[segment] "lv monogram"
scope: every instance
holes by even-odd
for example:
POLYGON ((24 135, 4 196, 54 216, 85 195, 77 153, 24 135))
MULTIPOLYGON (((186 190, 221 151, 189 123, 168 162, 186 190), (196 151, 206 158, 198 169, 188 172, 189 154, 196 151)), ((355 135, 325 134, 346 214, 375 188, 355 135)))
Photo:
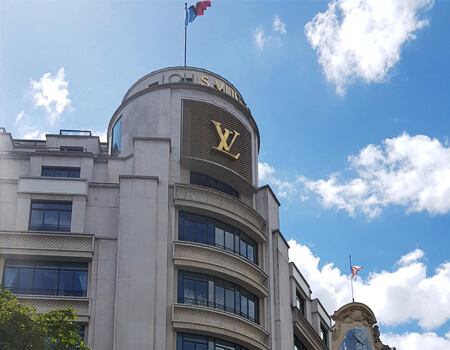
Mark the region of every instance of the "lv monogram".
POLYGON ((235 130, 231 131, 225 128, 223 133, 221 126, 219 122, 212 120, 212 122, 215 126, 215 128, 218 134, 220 141, 219 145, 216 147, 211 147, 214 149, 218 151, 222 152, 231 157, 237 160, 239 158, 240 154, 234 155, 229 152, 236 139, 240 134, 236 131, 235 130), (227 142, 230 135, 234 135, 230 142, 228 144, 227 142))

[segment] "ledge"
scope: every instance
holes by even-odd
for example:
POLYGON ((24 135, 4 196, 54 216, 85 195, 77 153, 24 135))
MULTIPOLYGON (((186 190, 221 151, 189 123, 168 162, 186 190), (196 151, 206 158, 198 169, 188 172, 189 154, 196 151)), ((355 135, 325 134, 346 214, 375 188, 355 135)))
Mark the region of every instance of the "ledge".
POLYGON ((203 272, 211 274, 211 272, 216 273, 219 277, 223 274, 237 280, 241 281, 242 286, 261 297, 266 297, 268 294, 267 286, 268 276, 257 266, 236 255, 214 247, 202 244, 179 241, 174 242, 174 265, 182 267, 189 266, 196 270, 203 270, 203 272))
POLYGON ((217 213, 225 218, 231 218, 236 222, 250 229, 258 238, 258 242, 266 242, 266 237, 263 230, 266 224, 265 220, 253 209, 242 202, 226 194, 200 186, 184 184, 175 184, 175 206, 197 208, 217 213))
POLYGON ((78 317, 76 321, 79 322, 88 322, 90 317, 89 314, 89 299, 87 298, 66 297, 56 296, 30 295, 16 294, 15 296, 22 302, 26 302, 35 308, 38 314, 42 314, 50 311, 56 309, 60 309, 71 308, 75 309, 78 317))
POLYGON ((20 177, 18 184, 18 193, 27 193, 50 194, 76 195, 87 196, 88 190, 88 181, 85 179, 72 178, 42 177, 20 177))
POLYGON ((214 309, 210 309, 205 307, 191 305, 173 304, 172 317, 173 327, 178 330, 191 331, 199 331, 223 338, 225 337, 231 340, 237 340, 243 343, 250 345, 252 349, 269 349, 268 342, 268 332, 258 325, 233 314, 214 309))
POLYGON ((94 235, 58 233, 26 232, 10 232, 0 231, 0 254, 32 254, 52 256, 65 256, 85 258, 92 258, 94 250, 94 235))

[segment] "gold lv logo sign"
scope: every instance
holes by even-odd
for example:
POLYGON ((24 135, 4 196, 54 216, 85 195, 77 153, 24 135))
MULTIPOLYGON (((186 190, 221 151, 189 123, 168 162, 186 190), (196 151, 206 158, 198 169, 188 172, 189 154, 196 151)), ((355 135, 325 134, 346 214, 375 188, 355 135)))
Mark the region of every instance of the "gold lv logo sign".
POLYGON ((233 158, 237 160, 239 158, 240 154, 234 155, 230 153, 229 152, 236 139, 240 134, 236 131, 235 130, 231 131, 227 129, 224 129, 224 132, 222 132, 221 123, 220 123, 216 121, 212 120, 212 122, 215 126, 215 128, 218 134, 220 141, 219 145, 216 147, 211 147, 214 149, 224 153, 233 158), (229 136, 233 135, 234 133, 234 135, 229 144, 227 143, 229 136))

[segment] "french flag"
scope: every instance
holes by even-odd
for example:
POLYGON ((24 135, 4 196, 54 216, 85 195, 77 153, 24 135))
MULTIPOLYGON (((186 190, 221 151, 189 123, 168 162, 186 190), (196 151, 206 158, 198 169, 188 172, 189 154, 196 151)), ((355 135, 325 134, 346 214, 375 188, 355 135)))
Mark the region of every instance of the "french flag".
POLYGON ((186 9, 185 24, 186 28, 188 25, 188 23, 193 22, 197 16, 200 16, 204 14, 204 11, 208 8, 206 7, 211 7, 211 1, 209 0, 207 1, 200 1, 186 9))

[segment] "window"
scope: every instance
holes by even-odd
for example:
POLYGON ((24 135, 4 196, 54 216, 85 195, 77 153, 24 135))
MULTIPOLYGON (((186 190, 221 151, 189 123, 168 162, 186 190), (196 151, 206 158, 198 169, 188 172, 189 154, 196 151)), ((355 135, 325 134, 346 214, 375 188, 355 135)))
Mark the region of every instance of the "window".
POLYGON ((209 217, 183 212, 179 212, 179 226, 178 239, 182 241, 188 241, 210 245, 239 255, 247 259, 256 264, 257 262, 257 243, 239 230, 229 225, 209 217))
POLYGON ((112 130, 111 155, 116 155, 120 152, 121 148, 121 133, 122 135, 121 129, 121 125, 122 121, 120 117, 115 124, 112 130))
POLYGON ((231 187, 225 184, 206 175, 193 172, 191 172, 190 177, 190 183, 196 185, 202 186, 220 191, 228 194, 236 198, 239 198, 239 193, 231 187))
POLYGON ((42 167, 42 169, 41 176, 54 177, 79 178, 80 178, 80 168, 58 167, 42 167))
POLYGON ((79 146, 60 146, 60 151, 65 152, 85 152, 85 149, 83 147, 79 146))
POLYGON ((297 309, 301 312, 302 315, 305 315, 305 300, 301 294, 297 291, 296 294, 296 305, 297 309))
POLYGON ((248 349, 236 344, 228 342, 215 338, 196 335, 182 333, 178 333, 177 338, 177 350, 248 350, 248 349))
POLYGON ((72 206, 72 202, 61 202, 39 201, 32 201, 31 206, 30 224, 29 226, 29 230, 51 231, 60 231, 69 232, 71 227, 72 206))
POLYGON ((204 306, 217 309, 236 314, 252 321, 258 324, 258 298, 251 293, 237 285, 215 277, 211 276, 183 271, 179 271, 178 276, 178 303, 183 304, 190 304, 204 306))
POLYGON ((294 350, 307 350, 306 346, 295 336, 294 337, 294 350))
POLYGON ((3 278, 3 287, 13 293, 20 294, 46 295, 69 296, 86 297, 87 293, 88 269, 87 263, 66 263, 42 261, 36 262, 16 262, 12 260, 6 261, 3 278))
POLYGON ((324 327, 322 323, 320 326, 320 337, 325 344, 328 345, 328 332, 325 326, 324 327))

